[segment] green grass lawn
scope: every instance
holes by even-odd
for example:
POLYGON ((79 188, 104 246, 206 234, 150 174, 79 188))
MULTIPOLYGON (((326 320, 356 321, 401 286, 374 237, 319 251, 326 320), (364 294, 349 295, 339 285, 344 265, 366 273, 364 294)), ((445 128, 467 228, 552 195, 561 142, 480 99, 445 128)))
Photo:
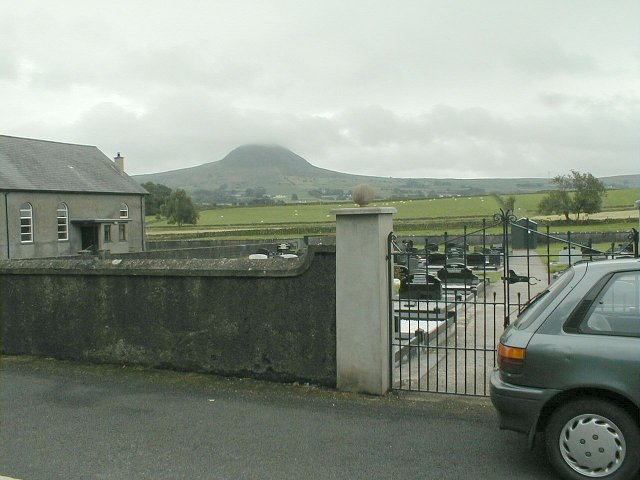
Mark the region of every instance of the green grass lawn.
MULTIPOLYGON (((168 225, 165 219, 159 220, 152 216, 146 218, 147 231, 148 235, 201 233, 206 232, 224 232, 229 235, 248 236, 261 236, 264 232, 273 237, 304 233, 322 233, 335 227, 335 215, 330 212, 334 209, 355 207, 354 203, 335 203, 293 204, 275 206, 231 207, 202 210, 197 225, 179 227, 168 225)), ((375 202, 370 206, 393 207, 398 211, 394 216, 397 233, 404 234, 422 235, 445 232, 462 233, 462 226, 467 223, 471 229, 479 228, 484 217, 490 225, 494 214, 500 210, 500 203, 496 195, 480 195, 482 196, 375 202)), ((582 225, 554 226, 552 231, 567 231, 629 230, 633 225, 633 219, 638 219, 632 203, 640 197, 640 189, 610 190, 604 198, 603 208, 608 211, 625 208, 629 215, 622 214, 622 219, 613 223, 582 225)), ((536 218, 537 206, 544 193, 515 195, 515 214, 518 218, 525 217, 536 218)), ((544 221, 540 220, 540 231, 544 228, 544 221)))

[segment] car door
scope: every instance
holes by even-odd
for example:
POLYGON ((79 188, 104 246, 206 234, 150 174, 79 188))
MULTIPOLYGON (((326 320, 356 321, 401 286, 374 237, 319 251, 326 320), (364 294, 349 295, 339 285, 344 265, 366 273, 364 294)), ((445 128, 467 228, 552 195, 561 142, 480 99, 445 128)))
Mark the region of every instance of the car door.
POLYGON ((535 334, 527 348, 527 365, 534 366, 533 371, 525 372, 528 380, 541 387, 565 390, 582 387, 607 389, 622 394, 640 405, 640 271, 613 273, 602 278, 589 291, 567 319, 563 319, 554 326, 547 325, 535 334))

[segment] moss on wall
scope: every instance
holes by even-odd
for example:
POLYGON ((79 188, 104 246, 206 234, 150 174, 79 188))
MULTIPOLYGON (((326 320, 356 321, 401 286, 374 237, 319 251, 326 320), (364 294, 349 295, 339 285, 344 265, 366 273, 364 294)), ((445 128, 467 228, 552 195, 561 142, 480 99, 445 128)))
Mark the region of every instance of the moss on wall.
POLYGON ((243 375, 279 381, 306 381, 326 385, 335 385, 335 253, 330 247, 314 248, 302 259, 236 260, 64 260, 0 262, 0 315, 3 331, 3 354, 26 354, 87 361, 130 364, 232 375, 243 375))

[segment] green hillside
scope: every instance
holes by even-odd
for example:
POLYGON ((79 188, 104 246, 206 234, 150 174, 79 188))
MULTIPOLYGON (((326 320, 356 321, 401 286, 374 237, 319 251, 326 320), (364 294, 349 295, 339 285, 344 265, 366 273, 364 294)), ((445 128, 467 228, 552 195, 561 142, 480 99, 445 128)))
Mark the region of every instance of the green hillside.
MULTIPOLYGON (((168 231, 202 231, 234 229, 243 227, 254 228, 282 225, 299 225, 301 231, 312 231, 311 225, 335 225, 335 217, 331 212, 334 208, 353 207, 352 203, 309 203, 273 206, 233 207, 202 210, 197 226, 179 229, 168 225, 165 220, 158 220, 151 216, 146 219, 148 231, 151 235, 168 231)), ((397 213, 394 217, 395 222, 424 223, 475 220, 482 218, 491 218, 501 207, 498 196, 493 195, 414 200, 382 201, 373 203, 377 206, 390 206, 396 208, 397 213)), ((634 200, 640 198, 640 189, 609 190, 603 201, 604 217, 637 223, 637 212, 634 207, 634 200)), ((515 214, 519 217, 537 218, 537 206, 543 194, 515 194, 515 214)))
MULTIPOLYGON (((374 187, 377 198, 415 198, 436 197, 444 195, 458 195, 465 196, 495 193, 526 193, 544 190, 550 187, 547 178, 482 179, 392 178, 393 170, 390 177, 375 177, 346 174, 316 167, 303 158, 280 146, 268 145, 245 145, 235 149, 221 160, 194 167, 160 173, 133 176, 140 183, 150 182, 163 184, 173 189, 180 188, 185 189, 197 203, 206 204, 235 203, 246 195, 248 190, 263 189, 259 192, 275 200, 290 201, 293 195, 304 201, 315 201, 346 200, 348 193, 359 183, 368 183, 374 187)), ((602 178, 607 186, 617 188, 631 188, 640 186, 640 174, 602 178)))

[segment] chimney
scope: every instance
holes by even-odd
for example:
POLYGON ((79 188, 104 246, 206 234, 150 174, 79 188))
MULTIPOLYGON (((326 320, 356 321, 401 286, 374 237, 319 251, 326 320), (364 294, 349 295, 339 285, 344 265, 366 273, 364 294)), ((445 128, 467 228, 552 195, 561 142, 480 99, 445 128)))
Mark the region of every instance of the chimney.
POLYGON ((114 159, 115 164, 117 169, 122 173, 124 173, 124 157, 121 156, 120 152, 118 152, 116 157, 114 159))

